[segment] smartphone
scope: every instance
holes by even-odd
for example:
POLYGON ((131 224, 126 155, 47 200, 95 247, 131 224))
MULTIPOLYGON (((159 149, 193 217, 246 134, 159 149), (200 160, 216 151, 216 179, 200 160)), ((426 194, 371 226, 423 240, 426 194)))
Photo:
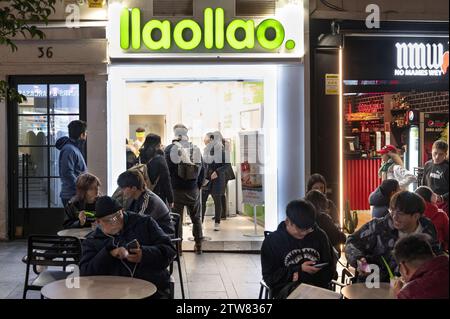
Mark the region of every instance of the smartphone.
POLYGON ((139 247, 139 241, 138 243, 137 239, 135 239, 133 240, 126 245, 126 248, 130 254, 133 254, 132 249, 138 249, 139 247))
POLYGON ((328 265, 328 263, 321 263, 319 264, 314 264, 313 267, 321 269, 322 268, 328 265))

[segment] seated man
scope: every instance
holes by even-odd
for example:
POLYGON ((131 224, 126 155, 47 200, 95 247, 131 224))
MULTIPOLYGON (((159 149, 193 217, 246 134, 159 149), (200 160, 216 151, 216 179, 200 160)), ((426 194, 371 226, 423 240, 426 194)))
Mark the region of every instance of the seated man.
POLYGON ((285 298, 299 283, 305 283, 325 288, 328 288, 335 271, 335 263, 333 262, 332 251, 326 233, 316 225, 316 212, 314 207, 310 202, 302 200, 294 200, 288 204, 286 211, 286 220, 279 225, 277 230, 266 237, 263 243, 261 251, 262 274, 264 280, 273 291, 274 298, 285 298))
POLYGON ((400 239, 412 233, 423 233, 431 236, 435 253, 441 253, 442 251, 438 242, 435 228, 431 221, 427 218, 423 217, 425 206, 424 200, 416 194, 408 191, 403 191, 393 195, 390 204, 390 213, 382 218, 373 219, 347 238, 345 252, 348 263, 353 267, 358 268, 359 276, 358 281, 364 281, 369 274, 368 264, 376 264, 380 270, 380 282, 390 282, 389 271, 386 266, 387 263, 391 271, 399 275, 398 265, 392 255, 392 251, 396 242, 400 239))
POLYGON ((175 230, 169 214, 169 210, 167 206, 155 193, 146 188, 143 176, 137 170, 129 170, 120 175, 117 182, 119 187, 121 188, 125 197, 126 198, 133 199, 128 210, 141 215, 148 215, 154 219, 168 236, 175 234, 175 230))
POLYGON ((395 287, 395 292, 398 299, 449 299, 449 260, 448 256, 443 256, 435 257, 431 247, 426 236, 422 234, 413 234, 398 241, 394 249, 394 255, 397 262, 399 264, 400 272, 405 283, 398 281, 395 287))
MULTIPOLYGON (((123 212, 122 207, 114 200, 106 195, 97 199, 95 212, 98 225, 97 229, 82 242, 82 257, 80 263, 80 276, 105 275, 122 276, 138 278, 154 283, 160 292, 168 290, 170 277, 167 268, 175 256, 175 250, 169 238, 152 218, 148 216, 141 216, 135 213, 123 212)), ((159 292, 153 298, 162 297, 159 292)))

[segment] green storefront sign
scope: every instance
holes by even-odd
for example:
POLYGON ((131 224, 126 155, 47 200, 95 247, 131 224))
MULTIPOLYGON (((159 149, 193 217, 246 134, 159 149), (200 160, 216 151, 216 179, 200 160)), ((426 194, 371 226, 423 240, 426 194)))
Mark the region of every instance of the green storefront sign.
POLYGON ((132 49, 137 50, 141 49, 142 43, 151 51, 170 50, 174 44, 179 48, 186 51, 190 51, 196 49, 203 43, 204 48, 211 50, 222 50, 227 43, 232 49, 236 50, 253 49, 257 43, 264 49, 268 51, 273 51, 279 49, 284 44, 286 49, 293 50, 296 44, 294 40, 287 40, 285 43, 285 30, 281 22, 275 19, 267 19, 262 21, 257 27, 254 20, 233 19, 226 27, 225 22, 225 14, 223 8, 205 8, 204 13, 203 30, 198 22, 191 19, 184 19, 174 24, 166 19, 164 21, 153 19, 145 23, 142 28, 141 19, 141 10, 137 8, 130 9, 124 8, 121 13, 120 20, 120 47, 124 50, 132 49), (193 36, 189 39, 185 39, 183 34, 186 30, 190 30, 193 36), (236 34, 238 30, 244 31, 245 37, 237 39, 236 34), (157 29, 162 35, 157 39, 153 38, 152 34, 157 29), (267 31, 271 31, 274 36, 267 38, 267 31))

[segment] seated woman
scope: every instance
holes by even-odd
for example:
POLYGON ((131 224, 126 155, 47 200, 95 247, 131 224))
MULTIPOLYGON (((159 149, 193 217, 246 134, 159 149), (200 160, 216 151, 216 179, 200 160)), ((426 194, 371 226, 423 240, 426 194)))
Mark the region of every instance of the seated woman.
POLYGON ((73 228, 91 227, 93 222, 95 221, 95 207, 96 201, 99 195, 99 188, 101 184, 98 178, 92 174, 86 173, 78 176, 76 183, 76 194, 68 203, 65 208, 65 219, 63 225, 64 229, 73 228))
MULTIPOLYGON (((312 190, 317 190, 324 194, 326 197, 327 195, 327 184, 325 178, 320 174, 314 174, 310 176, 310 177, 307 184, 307 192, 311 191, 312 190)), ((332 200, 328 199, 328 207, 327 212, 331 217, 333 221, 335 224, 339 224, 339 217, 336 206, 332 200)))
POLYGON ((369 195, 369 203, 372 209, 372 218, 382 218, 389 213, 389 204, 392 196, 400 190, 399 182, 394 179, 388 179, 383 181, 379 187, 369 195))

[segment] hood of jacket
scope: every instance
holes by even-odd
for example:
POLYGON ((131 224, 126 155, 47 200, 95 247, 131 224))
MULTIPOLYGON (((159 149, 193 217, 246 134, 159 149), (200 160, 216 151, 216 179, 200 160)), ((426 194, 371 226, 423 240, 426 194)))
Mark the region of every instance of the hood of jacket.
POLYGON ((372 206, 384 206, 388 207, 389 205, 389 198, 385 195, 382 192, 380 187, 378 187, 375 191, 370 194, 369 199, 369 204, 372 206))

